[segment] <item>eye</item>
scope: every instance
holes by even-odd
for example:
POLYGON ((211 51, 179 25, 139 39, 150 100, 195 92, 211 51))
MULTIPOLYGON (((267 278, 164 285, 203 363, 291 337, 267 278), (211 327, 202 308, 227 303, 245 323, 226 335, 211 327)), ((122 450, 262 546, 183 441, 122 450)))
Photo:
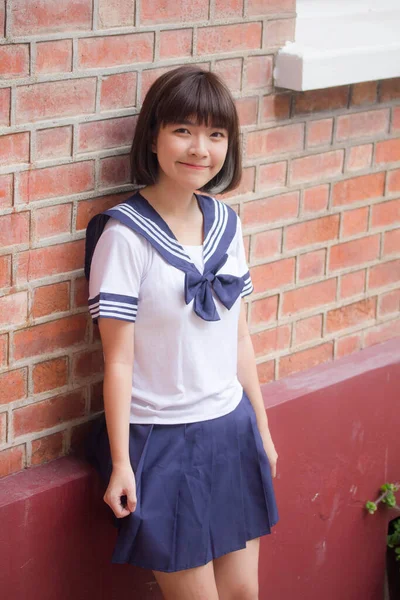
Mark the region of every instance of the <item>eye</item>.
POLYGON ((174 132, 177 133, 188 134, 190 133, 188 129, 183 127, 182 127, 175 129, 174 132))
POLYGON ((211 134, 212 137, 221 138, 225 138, 226 136, 226 134, 222 131, 216 131, 211 134))

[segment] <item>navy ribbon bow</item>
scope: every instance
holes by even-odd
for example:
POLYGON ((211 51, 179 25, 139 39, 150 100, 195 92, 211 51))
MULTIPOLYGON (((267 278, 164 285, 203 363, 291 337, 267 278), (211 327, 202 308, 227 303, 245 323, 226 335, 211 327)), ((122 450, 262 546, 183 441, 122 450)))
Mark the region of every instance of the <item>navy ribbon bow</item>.
POLYGON ((225 274, 216 274, 220 268, 224 265, 227 260, 228 256, 226 253, 214 268, 203 274, 192 272, 186 272, 185 281, 185 300, 187 305, 194 298, 194 311, 198 316, 207 321, 216 321, 220 320, 213 297, 212 289, 216 295, 224 306, 229 310, 233 305, 239 296, 243 288, 243 278, 225 274))

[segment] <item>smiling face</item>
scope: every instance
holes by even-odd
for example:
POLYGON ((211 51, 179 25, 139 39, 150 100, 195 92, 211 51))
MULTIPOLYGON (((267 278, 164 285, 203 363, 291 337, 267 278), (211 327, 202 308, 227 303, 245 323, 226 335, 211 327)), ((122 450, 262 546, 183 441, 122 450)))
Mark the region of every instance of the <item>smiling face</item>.
POLYGON ((153 146, 153 151, 157 156, 159 171, 159 182, 166 181, 173 183, 181 188, 192 192, 201 188, 208 182, 215 177, 222 168, 227 154, 228 146, 228 130, 197 123, 193 118, 177 123, 169 123, 161 127, 158 133, 157 138, 153 146))

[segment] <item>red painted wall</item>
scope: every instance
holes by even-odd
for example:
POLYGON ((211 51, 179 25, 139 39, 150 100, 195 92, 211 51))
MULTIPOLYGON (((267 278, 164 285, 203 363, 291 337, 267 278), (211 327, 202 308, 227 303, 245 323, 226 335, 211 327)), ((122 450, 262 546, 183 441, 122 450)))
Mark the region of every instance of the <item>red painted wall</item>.
MULTIPOLYGON (((382 600, 386 533, 390 512, 370 516, 362 509, 366 499, 374 499, 380 484, 386 480, 398 480, 400 476, 399 395, 400 367, 400 339, 395 339, 330 364, 323 365, 264 387, 264 396, 272 430, 280 456, 276 486, 281 518, 272 535, 262 539, 260 567, 261 600, 316 600, 323 596, 324 600, 382 600)), ((151 573, 125 565, 110 565, 109 560, 115 534, 97 479, 91 468, 75 458, 69 457, 3 479, 0 488, 0 588, 4 596, 13 600, 86 600, 91 597, 101 600, 117 600, 129 593, 129 600, 155 600, 161 597, 151 573)))

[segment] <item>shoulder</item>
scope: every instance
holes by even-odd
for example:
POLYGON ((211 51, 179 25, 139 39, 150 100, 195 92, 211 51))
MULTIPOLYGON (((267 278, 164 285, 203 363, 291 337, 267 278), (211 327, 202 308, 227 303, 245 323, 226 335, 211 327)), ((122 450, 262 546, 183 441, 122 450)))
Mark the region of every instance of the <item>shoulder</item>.
POLYGON ((146 239, 128 226, 113 217, 110 217, 104 228, 102 235, 103 242, 107 241, 107 243, 119 243, 130 246, 136 249, 147 249, 148 243, 146 239))

